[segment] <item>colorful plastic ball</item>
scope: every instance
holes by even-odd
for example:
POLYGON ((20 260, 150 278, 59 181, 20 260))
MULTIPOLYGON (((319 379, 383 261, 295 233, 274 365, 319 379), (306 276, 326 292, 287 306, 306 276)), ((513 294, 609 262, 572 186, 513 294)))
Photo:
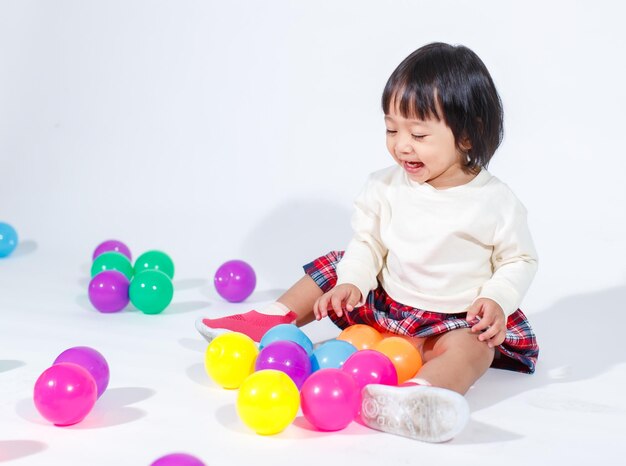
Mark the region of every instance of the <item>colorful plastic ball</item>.
POLYGON ((417 348, 408 340, 401 337, 395 336, 384 339, 372 348, 386 355, 391 361, 396 368, 398 379, 398 384, 401 384, 416 375, 422 365, 422 361, 421 356, 417 348))
POLYGON ((259 351, 254 341, 248 336, 238 332, 232 332, 219 335, 209 343, 205 353, 205 369, 210 378, 214 380, 217 384, 226 389, 237 389, 241 384, 250 374, 254 372, 256 359, 258 355, 259 351))
POLYGON ((247 263, 241 260, 232 260, 226 262, 219 267, 215 273, 214 278, 214 283, 216 290, 221 297, 230 302, 239 302, 243 301, 251 295, 255 288, 256 284, 256 275, 253 268, 247 263))
POLYGON ((171 302, 173 297, 174 289, 172 282, 166 274, 158 270, 145 270, 135 275, 129 286, 129 294, 130 300, 134 306, 145 314, 157 314, 162 312, 171 302))
POLYGON ((71 363, 79 365, 88 371, 95 381, 97 388, 97 397, 99 398, 104 392, 109 384, 110 374, 108 363, 102 354, 93 348, 85 346, 79 346, 70 348, 64 351, 54 360, 53 365, 61 363, 71 363))
POLYGON ((37 380, 34 387, 34 404, 41 415, 47 420, 55 425, 64 426, 75 424, 83 420, 92 409, 97 399, 97 384, 89 372, 79 365, 70 363, 60 363, 52 366, 44 371, 37 380))
POLYGON ((136 260, 134 266, 135 274, 145 270, 159 270, 163 272, 172 280, 174 277, 175 268, 172 259, 164 252, 156 250, 151 250, 140 255, 136 260))
POLYGON ((284 430, 296 418, 300 405, 300 395, 297 387, 291 378, 281 371, 268 369, 256 372, 247 377, 240 386, 236 402, 237 413, 242 421, 255 432, 260 435, 274 435, 284 430))
POLYGON ((316 428, 323 431, 336 431, 345 428, 355 417, 359 413, 361 396, 354 378, 349 374, 340 369, 326 368, 313 373, 304 383, 300 393, 301 397, 301 407, 304 417, 316 428))
POLYGON ((369 384, 379 384, 395 386, 398 382, 397 373, 395 367, 391 361, 386 355, 374 350, 359 350, 350 356, 342 366, 342 370, 348 373, 354 378, 360 392, 362 388, 369 384))
POLYGON ((117 252, 122 254, 127 257, 129 261, 132 261, 132 255, 130 249, 123 242, 116 240, 106 240, 98 245, 93 252, 92 256, 92 260, 95 260, 97 257, 106 252, 117 252))
POLYGON ((0 222, 0 258, 7 257, 14 251, 18 244, 18 236, 16 230, 10 225, 4 222, 0 222))
POLYGON ((261 349, 256 360, 255 367, 255 371, 267 370, 272 369, 281 371, 290 377, 299 390, 312 371, 310 358, 306 351, 299 345, 293 341, 283 340, 274 342, 261 349))
POLYGON ((129 301, 129 291, 130 281, 124 274, 116 270, 106 270, 97 274, 91 279, 88 289, 88 296, 91 303, 97 310, 103 313, 111 313, 120 311, 128 305, 129 301))
POLYGON ((153 462, 150 466, 206 466, 203 462, 197 458, 191 455, 183 453, 172 453, 159 458, 153 462))
POLYGON ((279 324, 270 329, 264 334, 259 343, 259 348, 261 349, 276 341, 281 341, 283 340, 292 341, 303 347, 309 356, 313 353, 313 344, 309 337, 299 328, 293 324, 279 324))
POLYGON ((133 278, 133 268, 128 258, 119 252, 111 251, 109 252, 105 252, 101 254, 93 261, 91 269, 91 277, 92 277, 101 272, 108 270, 116 270, 122 273, 130 280, 133 278))
POLYGON ((372 347, 383 339, 383 335, 374 328, 370 326, 362 324, 356 324, 350 326, 343 330, 337 338, 337 340, 345 341, 355 346, 358 350, 371 349, 372 347))
POLYGON ((314 349, 311 358, 312 368, 313 372, 326 368, 335 368, 339 369, 351 355, 355 353, 357 350, 353 345, 345 341, 337 340, 329 340, 314 349))

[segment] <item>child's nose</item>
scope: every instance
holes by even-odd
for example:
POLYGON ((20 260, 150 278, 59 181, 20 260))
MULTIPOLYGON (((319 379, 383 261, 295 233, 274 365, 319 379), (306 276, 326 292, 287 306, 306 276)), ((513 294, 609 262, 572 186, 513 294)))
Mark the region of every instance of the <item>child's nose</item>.
POLYGON ((403 136, 399 136, 396 141, 396 151, 399 153, 410 153, 413 149, 411 143, 410 137, 403 136))

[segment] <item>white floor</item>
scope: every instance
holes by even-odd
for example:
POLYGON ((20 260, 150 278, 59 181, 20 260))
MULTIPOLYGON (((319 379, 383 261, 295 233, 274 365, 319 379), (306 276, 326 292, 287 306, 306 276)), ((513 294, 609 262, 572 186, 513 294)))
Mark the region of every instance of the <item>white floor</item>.
MULTIPOLYGON (((473 414, 467 429, 449 444, 425 444, 373 431, 354 422, 340 433, 313 432, 301 415, 282 433, 268 438, 255 435, 242 424, 235 411, 236 392, 219 389, 203 371, 203 357, 206 344, 194 330, 193 322, 198 316, 231 314, 272 300, 280 290, 258 290, 247 303, 234 305, 219 300, 212 288, 209 276, 186 276, 184 265, 178 264, 174 302, 162 315, 148 316, 133 309, 105 316, 91 308, 86 295, 89 251, 65 252, 46 250, 33 241, 24 241, 12 257, 0 260, 0 462, 21 465, 146 465, 163 454, 178 451, 196 455, 208 465, 411 464, 528 464, 530 458, 534 464, 623 464, 623 443, 626 438, 626 352, 620 342, 626 287, 616 288, 593 294, 568 297, 533 314, 532 320, 543 348, 538 372, 531 376, 491 369, 467 395, 473 414), (67 428, 54 427, 38 415, 31 398, 34 382, 63 349, 80 345, 94 346, 107 358, 112 372, 109 387, 83 423, 67 428), (600 330, 595 319, 601 315, 604 328, 600 330)), ((304 328, 316 342, 334 336, 339 332, 326 321, 304 328)))

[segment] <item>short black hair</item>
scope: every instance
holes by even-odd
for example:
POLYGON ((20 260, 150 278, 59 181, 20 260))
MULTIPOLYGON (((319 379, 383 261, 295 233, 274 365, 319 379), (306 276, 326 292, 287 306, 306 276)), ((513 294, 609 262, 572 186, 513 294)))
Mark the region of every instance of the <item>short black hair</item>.
POLYGON ((382 110, 388 115, 392 103, 405 118, 418 118, 422 120, 429 118, 442 119, 451 128, 457 147, 462 148, 462 142, 467 140, 471 148, 467 152, 467 160, 463 168, 467 171, 474 171, 479 167, 486 167, 503 139, 503 113, 502 102, 487 68, 477 54, 465 46, 459 45, 455 46, 437 42, 420 47, 401 62, 388 79, 382 95, 382 110))

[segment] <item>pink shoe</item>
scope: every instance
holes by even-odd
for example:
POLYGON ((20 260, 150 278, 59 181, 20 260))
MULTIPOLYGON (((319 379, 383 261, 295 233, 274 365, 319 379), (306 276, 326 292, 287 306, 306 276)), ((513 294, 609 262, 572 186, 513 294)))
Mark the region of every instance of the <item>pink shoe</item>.
POLYGON ((201 318, 196 321, 195 326, 199 333, 209 342, 222 333, 231 332, 240 332, 252 338, 255 342, 259 342, 265 333, 270 329, 280 324, 291 324, 295 322, 297 316, 292 310, 285 316, 261 314, 253 310, 246 313, 233 315, 215 319, 201 318))

